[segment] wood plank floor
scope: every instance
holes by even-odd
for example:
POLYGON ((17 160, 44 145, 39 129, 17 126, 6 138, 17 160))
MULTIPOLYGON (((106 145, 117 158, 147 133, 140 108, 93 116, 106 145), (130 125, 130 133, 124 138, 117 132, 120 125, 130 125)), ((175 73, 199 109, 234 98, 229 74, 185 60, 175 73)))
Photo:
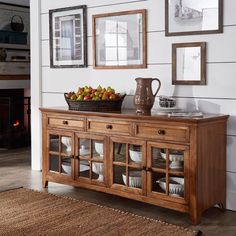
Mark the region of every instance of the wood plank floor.
POLYGON ((201 224, 197 226, 191 226, 188 215, 174 211, 135 201, 119 197, 87 190, 58 184, 50 183, 48 189, 42 189, 41 182, 41 172, 31 170, 30 165, 30 148, 21 148, 23 149, 7 150, 0 150, 0 191, 14 188, 22 186, 41 191, 47 191, 54 194, 67 196, 88 201, 129 212, 140 215, 168 222, 186 227, 190 227, 196 230, 201 230, 204 234, 202 235, 213 236, 236 236, 236 212, 228 211, 223 212, 217 208, 212 208, 206 211, 203 215, 201 224))

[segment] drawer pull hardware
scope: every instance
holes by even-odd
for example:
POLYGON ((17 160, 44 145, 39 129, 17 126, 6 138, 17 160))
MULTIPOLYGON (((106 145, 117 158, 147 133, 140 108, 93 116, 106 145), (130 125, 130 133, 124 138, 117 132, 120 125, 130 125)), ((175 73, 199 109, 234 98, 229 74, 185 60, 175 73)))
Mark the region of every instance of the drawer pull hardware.
POLYGON ((161 135, 165 135, 166 131, 165 133, 165 130, 160 129, 159 131, 158 129, 158 134, 161 135))
POLYGON ((106 129, 112 129, 114 127, 111 125, 106 125, 106 129))
POLYGON ((65 125, 68 125, 68 121, 67 120, 63 120, 63 122, 61 122, 65 125))

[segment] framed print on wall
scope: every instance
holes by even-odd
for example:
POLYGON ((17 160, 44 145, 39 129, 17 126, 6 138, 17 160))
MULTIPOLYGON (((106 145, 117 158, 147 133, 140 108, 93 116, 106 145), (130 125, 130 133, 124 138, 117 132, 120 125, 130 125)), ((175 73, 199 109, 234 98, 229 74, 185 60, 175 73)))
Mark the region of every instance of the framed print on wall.
POLYGON ((222 33, 223 31, 223 0, 165 0, 165 32, 166 36, 187 35, 201 34, 222 33))
POLYGON ((206 85, 206 42, 195 42, 193 43, 180 43, 172 45, 172 84, 177 85, 206 85))
POLYGON ((49 17, 50 39, 50 66, 53 68, 60 68, 83 67, 87 67, 87 8, 85 4, 80 6, 57 9, 49 11, 49 17))
POLYGON ((123 69, 146 68, 147 64, 146 22, 146 9, 138 10, 120 12, 94 15, 93 18, 93 61, 95 69, 123 69))

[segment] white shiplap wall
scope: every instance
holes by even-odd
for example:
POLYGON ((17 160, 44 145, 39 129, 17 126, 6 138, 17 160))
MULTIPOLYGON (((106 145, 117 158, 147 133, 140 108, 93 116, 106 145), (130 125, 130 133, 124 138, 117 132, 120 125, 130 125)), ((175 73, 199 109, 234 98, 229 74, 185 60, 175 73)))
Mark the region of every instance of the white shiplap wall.
MULTIPOLYGON (((229 114, 227 158, 227 209, 236 210, 236 156, 235 152, 236 148, 236 83, 235 79, 236 71, 236 49, 235 45, 236 39, 236 0, 224 0, 224 34, 215 34, 173 37, 165 37, 164 26, 164 0, 72 0, 68 1, 64 0, 41 0, 41 9, 39 14, 41 15, 41 52, 42 56, 41 67, 41 90, 42 106, 57 106, 66 105, 63 96, 64 91, 75 90, 79 85, 83 86, 87 84, 93 86, 100 84, 103 86, 111 86, 121 92, 125 91, 129 95, 133 95, 136 85, 134 78, 139 77, 157 77, 162 81, 162 86, 159 94, 174 95, 178 97, 178 103, 181 108, 186 108, 194 106, 205 112, 229 114), (147 9, 148 19, 148 68, 136 70, 93 70, 92 65, 92 14, 130 10, 134 9, 147 9), (81 69, 51 69, 49 59, 49 10, 64 7, 79 5, 85 4, 88 8, 88 57, 89 67, 81 69), (173 86, 171 82, 171 47, 172 43, 181 42, 192 42, 203 41, 207 42, 207 86, 173 86)), ((132 106, 132 96, 128 96, 125 102, 126 107, 132 106)), ((34 152, 32 156, 39 158, 34 152)))

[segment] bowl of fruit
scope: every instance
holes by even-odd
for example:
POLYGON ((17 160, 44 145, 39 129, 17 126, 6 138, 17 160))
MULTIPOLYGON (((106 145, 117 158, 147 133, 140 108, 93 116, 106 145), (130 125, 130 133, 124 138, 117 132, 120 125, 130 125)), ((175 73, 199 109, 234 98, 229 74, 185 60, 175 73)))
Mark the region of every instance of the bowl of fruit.
POLYGON ((117 112, 121 111, 122 101, 123 103, 124 98, 126 95, 124 94, 116 93, 114 89, 110 87, 104 88, 99 85, 96 89, 91 87, 92 86, 79 87, 77 91, 78 92, 73 92, 65 93, 64 96, 70 110, 87 111, 113 112, 117 112))

